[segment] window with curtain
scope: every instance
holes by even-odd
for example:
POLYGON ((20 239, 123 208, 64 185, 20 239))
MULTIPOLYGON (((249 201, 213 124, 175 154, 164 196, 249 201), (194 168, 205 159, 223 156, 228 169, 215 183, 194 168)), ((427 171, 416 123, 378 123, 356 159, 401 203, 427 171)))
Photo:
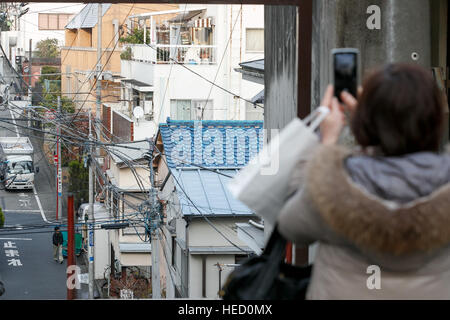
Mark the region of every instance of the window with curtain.
POLYGON ((264 52, 264 29, 262 28, 249 28, 247 29, 246 30, 246 51, 249 52, 264 52))
POLYGON ((70 20, 73 15, 72 14, 60 13, 39 13, 38 18, 38 26, 39 30, 64 30, 66 25, 70 20))
POLYGON ((207 100, 171 100, 171 119, 176 120, 213 120, 213 101, 211 100, 205 101, 207 100), (202 110, 203 112, 203 119, 202 116, 202 110))

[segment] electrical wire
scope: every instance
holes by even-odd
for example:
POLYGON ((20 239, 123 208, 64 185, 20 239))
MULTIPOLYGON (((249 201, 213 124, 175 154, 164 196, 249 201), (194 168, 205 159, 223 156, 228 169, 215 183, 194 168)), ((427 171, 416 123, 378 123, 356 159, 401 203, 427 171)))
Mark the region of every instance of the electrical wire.
MULTIPOLYGON (((233 33, 240 15, 242 18, 242 3, 240 9, 240 10, 233 25, 232 29, 222 56, 221 60, 216 72, 213 82, 215 83, 221 67, 227 51, 232 38, 233 33)), ((204 114, 205 109, 207 105, 214 86, 212 83, 206 100, 205 104, 201 111, 201 120, 203 120, 204 114)))
MULTIPOLYGON (((133 7, 134 9, 134 3, 133 5, 124 19, 121 25, 119 26, 118 31, 111 40, 109 44, 108 43, 108 47, 120 32, 122 26, 123 27, 124 25, 126 20, 129 16, 131 14, 133 7)), ((108 64, 113 55, 114 52, 119 42, 118 40, 115 44, 111 54, 109 56, 106 62, 98 74, 101 74, 104 70, 108 64)), ((102 56, 106 53, 106 49, 104 52, 102 49, 103 53, 101 55, 100 59, 97 60, 96 67, 100 64, 102 56)), ((86 78, 85 82, 80 86, 83 87, 86 82, 86 80, 90 78, 93 74, 95 70, 93 69, 90 75, 86 78)), ((96 85, 99 80, 97 77, 96 79, 92 86, 90 91, 92 91, 94 87, 94 85, 96 85)), ((80 108, 75 116, 75 119, 78 115, 78 114, 85 104, 85 101, 80 108)), ((96 138, 100 139, 100 136, 96 138)), ((71 122, 69 125, 73 124, 71 122)))

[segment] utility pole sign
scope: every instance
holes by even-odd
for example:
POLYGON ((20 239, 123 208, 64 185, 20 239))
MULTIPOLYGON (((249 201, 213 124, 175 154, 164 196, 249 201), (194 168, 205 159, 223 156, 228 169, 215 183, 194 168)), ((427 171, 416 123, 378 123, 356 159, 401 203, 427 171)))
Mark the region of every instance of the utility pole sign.
POLYGON ((62 195, 62 170, 60 166, 58 164, 58 172, 57 176, 58 180, 58 196, 61 197, 62 195))

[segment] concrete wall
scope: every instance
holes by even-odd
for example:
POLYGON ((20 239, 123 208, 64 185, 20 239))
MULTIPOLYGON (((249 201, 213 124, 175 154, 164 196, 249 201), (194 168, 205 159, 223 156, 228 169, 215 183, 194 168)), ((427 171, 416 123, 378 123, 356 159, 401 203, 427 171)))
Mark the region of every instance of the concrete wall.
MULTIPOLYGON (((210 247, 219 246, 224 246, 234 248, 230 243, 202 218, 191 220, 189 228, 189 246, 191 247, 200 246, 198 247, 206 246, 210 247)), ((235 230, 235 223, 248 222, 249 218, 228 217, 226 218, 210 218, 215 227, 223 234, 234 243, 239 246, 247 246, 237 237, 237 233, 235 230)))
POLYGON ((340 0, 334 1, 320 0, 313 2, 313 53, 312 107, 317 106, 327 84, 332 82, 330 50, 334 48, 345 47, 359 48, 361 55, 361 74, 362 78, 373 68, 389 62, 414 62, 426 67, 431 67, 431 43, 430 0, 340 0), (372 30, 367 27, 367 20, 373 15, 367 12, 368 7, 376 4, 380 9, 381 28, 372 30), (418 60, 413 60, 412 55, 415 51, 418 55, 418 60))
POLYGON ((104 273, 105 269, 109 264, 109 247, 108 230, 95 230, 94 239, 95 245, 94 243, 95 257, 95 279, 104 279, 104 273))
MULTIPOLYGON (((264 124, 266 129, 281 129, 297 115, 297 92, 298 88, 297 75, 297 49, 296 45, 297 37, 297 7, 293 6, 265 6, 265 105, 264 124)), ((270 130, 266 133, 269 140, 271 134, 270 130)))
POLYGON ((205 258, 205 288, 206 298, 212 299, 219 298, 218 293, 220 289, 219 282, 223 286, 228 276, 234 269, 233 267, 223 267, 221 272, 219 272, 219 268, 214 264, 235 264, 235 255, 190 255, 189 262, 190 269, 189 278, 189 298, 194 299, 199 299, 203 298, 203 263, 202 259, 205 258))

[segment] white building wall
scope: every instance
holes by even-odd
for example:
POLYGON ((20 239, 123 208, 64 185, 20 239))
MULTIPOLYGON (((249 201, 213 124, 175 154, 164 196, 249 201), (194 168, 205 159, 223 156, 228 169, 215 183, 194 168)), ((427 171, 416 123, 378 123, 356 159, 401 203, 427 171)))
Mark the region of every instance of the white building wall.
MULTIPOLYGON (((219 284, 219 278, 220 280, 220 285, 223 286, 228 276, 234 269, 230 267, 222 267, 222 272, 219 272, 219 268, 215 264, 235 264, 235 259, 234 255, 206 255, 205 272, 205 277, 206 281, 205 288, 206 298, 212 299, 219 298, 218 294, 220 289, 219 284)), ((189 283, 189 298, 194 299, 199 299, 203 298, 202 294, 203 286, 203 276, 202 255, 191 255, 189 261, 190 266, 189 283)))
POLYGON ((61 2, 49 3, 43 2, 35 3, 31 2, 26 6, 30 10, 20 18, 16 30, 1 32, 1 44, 9 58, 10 51, 9 38, 12 37, 17 37, 17 44, 11 47, 11 62, 15 67, 15 56, 18 55, 25 56, 29 50, 29 41, 32 40, 32 50, 36 51, 36 44, 40 41, 49 38, 54 38, 58 39, 58 43, 61 47, 65 45, 65 30, 39 30, 39 13, 58 13, 77 14, 86 5, 81 3, 73 3, 61 2))
POLYGON ((29 51, 29 40, 32 39, 33 50, 35 50, 37 42, 49 38, 57 38, 60 46, 65 46, 65 30, 39 30, 39 13, 64 13, 76 15, 86 4, 76 3, 60 2, 54 3, 38 2, 40 3, 31 3, 27 6, 30 8, 29 12, 22 17, 20 23, 20 30, 22 34, 21 39, 22 43, 21 44, 25 51, 29 51))
MULTIPOLYGON (((205 246, 212 247, 217 246, 228 247, 235 249, 229 242, 210 225, 202 218, 197 218, 192 220, 189 226, 189 246, 192 247, 198 246, 200 247, 205 246)), ((227 217, 229 218, 209 218, 217 230, 218 230, 232 242, 239 246, 247 246, 238 237, 235 228, 235 223, 248 222, 249 218, 227 217)))
MULTIPOLYGON (((229 274, 234 268, 224 266, 219 274, 219 269, 215 264, 235 264, 235 254, 211 254, 199 255, 189 254, 189 298, 202 298, 202 277, 203 269, 202 256, 206 256, 206 298, 218 298, 219 286, 219 275, 222 287, 229 274)), ((190 222, 189 227, 189 247, 212 247, 216 246, 223 247, 229 247, 232 251, 236 248, 214 229, 201 217, 190 222)), ((218 230, 230 240, 238 246, 243 247, 247 246, 237 237, 237 232, 232 229, 236 223, 243 222, 248 222, 248 218, 214 218, 210 220, 218 230)), ((239 254, 246 254, 244 252, 239 254)))
MULTIPOLYGON (((174 99, 185 100, 212 100, 214 108, 213 120, 246 120, 246 102, 237 98, 213 85, 185 68, 188 68, 221 87, 225 88, 239 96, 249 100, 262 90, 265 86, 242 80, 242 74, 235 71, 241 62, 260 59, 264 58, 264 52, 249 52, 246 48, 246 28, 264 28, 264 6, 246 5, 242 6, 242 12, 240 5, 207 5, 205 16, 212 16, 215 26, 214 33, 216 49, 216 64, 210 65, 194 65, 186 64, 185 67, 175 64, 153 64, 143 61, 122 61, 122 76, 135 79, 154 86, 153 104, 154 112, 153 125, 144 126, 142 120, 141 130, 136 131, 139 138, 150 137, 157 131, 158 123, 165 122, 170 113, 170 100, 174 99)), ((140 49, 147 50, 149 56, 153 53, 154 49, 139 46, 140 49)))
POLYGON ((109 247, 108 230, 94 230, 94 243, 95 241, 94 247, 95 253, 94 257, 95 261, 95 279, 100 279, 100 280, 104 279, 104 273, 106 268, 109 264, 109 247))

